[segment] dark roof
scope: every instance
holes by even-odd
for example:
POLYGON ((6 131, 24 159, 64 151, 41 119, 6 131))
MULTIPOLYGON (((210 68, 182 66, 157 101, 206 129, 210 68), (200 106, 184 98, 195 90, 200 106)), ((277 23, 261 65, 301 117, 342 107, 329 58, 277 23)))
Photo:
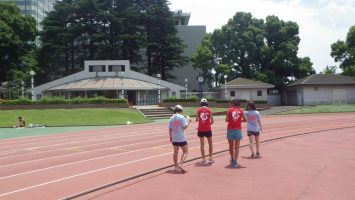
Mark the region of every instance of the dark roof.
POLYGON ((296 80, 296 81, 289 84, 288 85, 288 86, 307 85, 355 85, 355 81, 353 77, 343 76, 345 75, 333 74, 314 74, 307 77, 296 80))
MULTIPOLYGON (((266 83, 259 81, 252 80, 244 78, 237 78, 231 81, 227 82, 227 87, 230 88, 271 88, 275 87, 274 85, 266 83)), ((224 88, 224 84, 223 84, 218 87, 223 88, 224 88)))

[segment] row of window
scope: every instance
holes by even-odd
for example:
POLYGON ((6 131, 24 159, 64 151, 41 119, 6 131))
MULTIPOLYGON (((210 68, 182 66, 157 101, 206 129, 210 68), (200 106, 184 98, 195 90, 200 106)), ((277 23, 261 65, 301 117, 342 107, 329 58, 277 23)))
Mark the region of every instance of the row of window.
POLYGON ((105 71, 112 72, 124 72, 125 70, 125 65, 108 65, 108 70, 106 70, 106 66, 104 65, 90 65, 89 68, 89 72, 107 72, 105 71))
MULTIPOLYGON (((235 97, 236 95, 236 91, 230 91, 230 95, 231 97, 235 97)), ((262 96, 262 90, 257 90, 257 96, 262 96)))

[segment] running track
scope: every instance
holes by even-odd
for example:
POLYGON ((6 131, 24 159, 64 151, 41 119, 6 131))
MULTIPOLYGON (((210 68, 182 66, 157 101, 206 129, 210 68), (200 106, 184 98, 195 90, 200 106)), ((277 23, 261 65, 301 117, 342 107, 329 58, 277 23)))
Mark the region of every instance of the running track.
MULTIPOLYGON (((10 200, 15 199, 59 199, 112 182, 147 171, 172 164, 172 149, 168 138, 167 123, 153 123, 129 126, 120 126, 95 130, 73 132, 57 135, 41 136, 1 140, 0 153, 0 199, 10 200)), ((280 116, 267 116, 263 117, 264 132, 261 140, 266 140, 291 135, 351 127, 355 127, 355 113, 340 113, 338 114, 315 114, 280 116)), ((225 138, 226 124, 222 118, 216 120, 213 126, 214 152, 227 149, 227 142, 225 138)), ((196 123, 193 123, 187 130, 189 145, 189 152, 188 159, 200 156, 199 140, 196 136, 196 123)), ((242 141, 242 145, 248 142, 246 137, 242 141)))

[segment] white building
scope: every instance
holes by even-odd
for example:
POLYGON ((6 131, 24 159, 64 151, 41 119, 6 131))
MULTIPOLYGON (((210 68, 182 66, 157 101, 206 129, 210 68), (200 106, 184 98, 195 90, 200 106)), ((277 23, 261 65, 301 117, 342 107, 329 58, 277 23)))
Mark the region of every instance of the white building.
POLYGON ((158 79, 135 71, 131 71, 129 60, 96 60, 94 61, 85 61, 85 67, 83 71, 58 79, 36 87, 34 89, 34 93, 35 99, 39 99, 44 96, 63 96, 68 99, 76 97, 89 97, 104 96, 108 98, 125 98, 134 105, 149 105, 158 104, 160 95, 160 100, 173 96, 180 99, 180 92, 185 90, 185 88, 179 85, 158 79))
POLYGON ((220 93, 221 98, 224 99, 236 98, 245 100, 260 101, 268 101, 268 93, 267 89, 274 88, 274 85, 273 85, 259 81, 250 80, 250 79, 241 78, 237 78, 233 80, 226 83, 228 84, 223 84, 216 88, 220 93))
POLYGON ((331 75, 321 74, 314 74, 307 77, 298 80, 288 85, 283 94, 284 103, 287 105, 307 105, 330 104, 351 103, 355 103, 355 82, 354 78, 346 76, 341 75, 337 75, 329 74, 331 75))

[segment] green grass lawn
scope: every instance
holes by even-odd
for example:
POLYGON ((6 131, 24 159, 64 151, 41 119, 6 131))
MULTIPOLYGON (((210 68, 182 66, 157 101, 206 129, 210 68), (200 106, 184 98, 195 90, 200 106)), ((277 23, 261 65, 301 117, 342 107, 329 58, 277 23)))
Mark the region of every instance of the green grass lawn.
POLYGON ((343 105, 323 105, 311 106, 293 110, 288 111, 279 113, 276 114, 298 114, 317 113, 323 113, 342 112, 355 112, 355 104, 347 104, 343 105))
POLYGON ((57 109, 35 110, 12 110, 0 111, 0 127, 11 127, 16 125, 18 115, 21 116, 25 119, 27 127, 31 123, 35 124, 51 126, 76 126, 99 125, 113 125, 124 124, 128 121, 135 123, 139 123, 150 122, 150 120, 145 118, 138 112, 134 109, 122 108, 124 109, 104 109, 99 108, 95 109, 57 109))
MULTIPOLYGON (((186 115, 192 116, 196 115, 196 114, 198 107, 183 107, 183 114, 186 115)), ((225 110, 225 112, 229 109, 225 108, 220 108, 214 107, 210 107, 210 109, 214 112, 212 113, 220 112, 224 112, 225 110)))

